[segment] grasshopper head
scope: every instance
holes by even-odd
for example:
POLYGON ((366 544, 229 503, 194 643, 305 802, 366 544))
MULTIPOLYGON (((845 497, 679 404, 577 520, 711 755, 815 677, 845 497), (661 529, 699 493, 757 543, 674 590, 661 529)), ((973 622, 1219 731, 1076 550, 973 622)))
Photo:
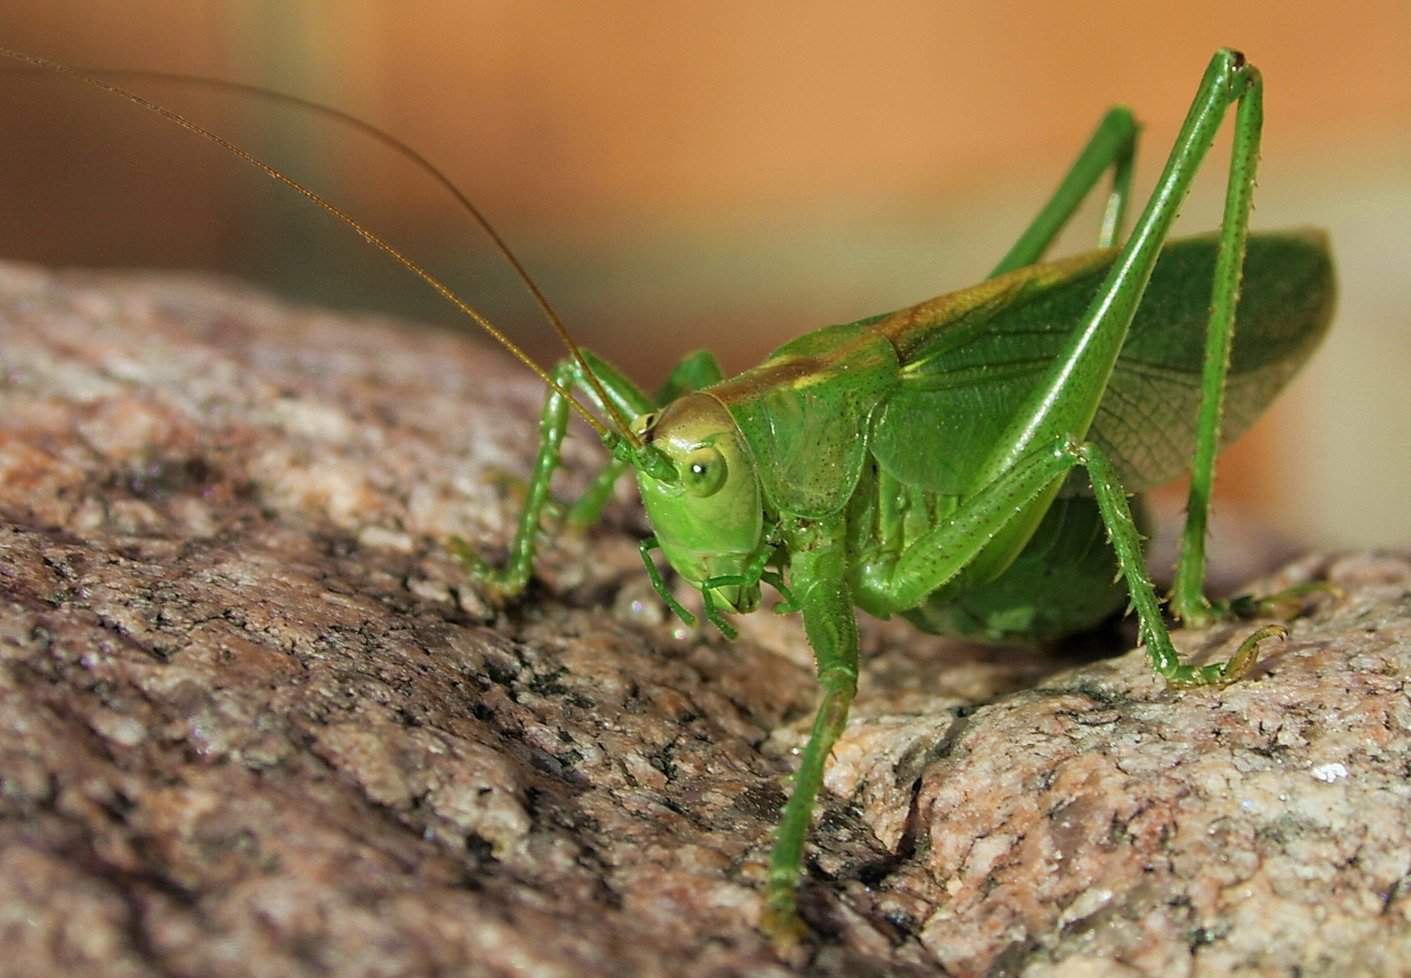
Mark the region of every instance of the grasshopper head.
MULTIPOLYGON (((763 544, 764 519, 761 489, 748 448, 733 419, 719 401, 706 394, 690 394, 671 403, 664 410, 639 417, 632 426, 645 442, 665 455, 677 471, 675 483, 658 480, 639 467, 637 471, 641 497, 660 545, 673 568, 694 586, 716 576, 742 573, 763 544)), ((714 589, 713 596, 738 611, 752 611, 760 601, 758 584, 749 587, 729 586, 714 589)))

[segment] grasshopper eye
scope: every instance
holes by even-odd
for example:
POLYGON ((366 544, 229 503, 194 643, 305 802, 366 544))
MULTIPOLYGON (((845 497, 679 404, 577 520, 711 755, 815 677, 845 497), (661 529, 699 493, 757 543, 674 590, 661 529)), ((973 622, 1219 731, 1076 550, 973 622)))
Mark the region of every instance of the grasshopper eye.
POLYGON ((681 465, 682 484, 686 492, 695 497, 708 497, 719 491, 726 481, 727 467, 724 457, 714 446, 704 445, 693 450, 686 456, 681 465))

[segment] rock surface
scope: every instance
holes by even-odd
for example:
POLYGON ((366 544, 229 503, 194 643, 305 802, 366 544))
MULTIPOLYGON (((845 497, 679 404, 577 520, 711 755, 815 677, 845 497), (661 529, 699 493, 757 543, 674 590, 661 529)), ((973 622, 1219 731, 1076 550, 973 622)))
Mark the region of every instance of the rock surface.
MULTIPOLYGON (((866 625, 863 695, 830 771, 801 901, 814 939, 781 959, 754 929, 769 838, 814 694, 798 622, 755 615, 736 644, 667 624, 636 562, 642 517, 625 494, 591 535, 564 538, 546 553, 529 600, 498 614, 483 604, 438 543, 453 532, 500 553, 534 446, 539 391, 500 356, 465 340, 285 306, 242 287, 191 278, 108 276, 1 266, 0 287, 0 973, 7 975, 201 976, 1110 975, 1382 975, 1411 973, 1411 560, 1393 555, 1303 559, 1261 587, 1326 576, 1343 590, 1314 600, 1251 679, 1224 690, 1168 691, 1135 652, 1098 662, 945 643, 890 623, 866 625)), ((1248 625, 1175 636, 1192 655, 1226 655, 1248 625)), ((597 456, 590 438, 571 438, 563 484, 582 483, 597 456)))

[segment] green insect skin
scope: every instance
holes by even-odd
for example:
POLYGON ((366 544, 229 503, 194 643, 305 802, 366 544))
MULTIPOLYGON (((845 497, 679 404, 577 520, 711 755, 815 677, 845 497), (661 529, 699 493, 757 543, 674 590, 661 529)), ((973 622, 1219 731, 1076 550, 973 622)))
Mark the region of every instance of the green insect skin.
MULTIPOLYGON (((1250 669, 1262 641, 1285 631, 1279 624, 1254 630, 1228 662, 1195 667, 1179 662, 1143 562, 1142 539, 1126 496, 1188 471, 1192 482, 1170 611, 1189 625, 1234 612, 1204 598, 1204 541, 1215 457, 1220 444, 1249 425, 1318 344, 1331 319, 1334 285, 1327 243, 1319 232, 1247 235, 1262 116, 1262 84, 1258 71, 1233 50, 1215 52, 1150 201, 1121 245, 1137 130, 1127 109, 1110 110, 1052 197, 984 283, 892 313, 812 332, 785 345, 752 370, 726 380, 710 353, 688 355, 652 397, 591 353, 574 357, 546 374, 480 314, 414 261, 316 193, 196 123, 117 86, 43 58, 0 48, 0 56, 65 75, 163 116, 303 195, 399 262, 491 334, 548 382, 538 457, 508 562, 493 568, 458 540, 451 547, 486 589, 506 598, 521 594, 528 581, 575 388, 604 416, 636 420, 614 432, 594 419, 613 458, 566 515, 568 523, 586 527, 598 518, 618 479, 633 469, 654 535, 641 543, 644 566, 659 596, 685 621, 694 619, 673 597, 651 555, 660 548, 676 572, 700 591, 706 617, 733 638, 727 614, 754 611, 766 583, 785 597, 776 610, 799 611, 817 663, 821 700, 771 852, 763 926, 781 946, 806 933, 795 908, 803 847, 826 759, 846 721, 859 676, 855 606, 879 617, 902 614, 927 631, 1006 641, 1042 641, 1089 627, 1129 601, 1153 671, 1173 686, 1232 683, 1250 669), (1177 211, 1227 110, 1237 106, 1223 224, 1214 236, 1167 242, 1177 211), (1047 247, 1108 169, 1114 176, 1096 252, 1042 264, 1047 247)), ((384 133, 353 121, 371 135, 393 145, 447 187, 499 243, 480 213, 433 167, 384 133)), ((286 95, 265 94, 345 119, 341 114, 286 95)), ((526 276, 554 326, 562 328, 526 276)))
MULTIPOLYGON (((813 332, 786 344, 753 369, 726 380, 708 352, 687 357, 653 398, 594 355, 560 364, 552 379, 629 418, 636 441, 610 436, 614 458, 566 516, 572 525, 594 522, 618 477, 632 467, 654 535, 642 543, 643 562, 660 597, 686 622, 694 619, 672 596, 650 554, 659 548, 677 573, 701 592, 706 617, 733 638, 726 614, 757 609, 764 583, 783 594, 782 610, 799 612, 816 661, 821 700, 771 854, 763 928, 784 945, 806 932, 795 911, 804 842, 828 754, 844 726, 859 674, 855 606, 878 617, 901 614, 928 631, 998 640, 1045 640, 1090 627, 1130 601, 1153 671, 1174 686, 1234 682, 1254 663, 1260 642, 1285 630, 1269 624, 1250 635, 1228 663, 1183 665, 1169 640, 1127 495, 1190 471, 1188 516, 1169 610, 1194 625, 1231 611, 1204 598, 1204 536, 1218 446, 1249 425, 1318 344, 1331 318, 1335 285, 1327 243, 1319 232, 1247 235, 1262 116, 1262 81, 1240 53, 1221 49, 1211 61, 1158 184, 1129 237, 1119 245, 1138 129, 1127 109, 1110 110, 1049 202, 985 283, 892 313, 813 332), (1230 104, 1237 112, 1224 218, 1218 235, 1167 242, 1180 204, 1230 104), (1096 252, 1040 264, 1048 245, 1109 168, 1114 180, 1096 252)), ((561 391, 550 391, 543 411, 538 461, 508 563, 494 569, 457 542, 456 549, 475 577, 500 595, 518 595, 526 585, 569 410, 561 391)))

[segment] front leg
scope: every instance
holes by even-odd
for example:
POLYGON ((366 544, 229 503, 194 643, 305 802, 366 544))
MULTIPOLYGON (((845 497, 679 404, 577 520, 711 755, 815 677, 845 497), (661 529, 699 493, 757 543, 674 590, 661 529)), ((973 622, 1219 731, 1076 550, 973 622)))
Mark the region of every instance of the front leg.
MULTIPOLYGON (((474 579, 482 583, 494 598, 514 598, 522 593, 530 577, 544 511, 554 505, 550 495, 550 482, 559 461, 568 418, 568 404, 561 394, 551 389, 546 396, 539 423, 539 452, 505 567, 495 567, 478 555, 463 538, 451 537, 447 546, 474 579)), ((656 402, 610 364, 588 351, 582 351, 589 369, 618 414, 630 418, 643 415, 682 393, 719 380, 721 371, 712 354, 702 351, 688 355, 674 369, 656 402)), ((569 525, 584 528, 597 521, 618 479, 631 467, 626 459, 610 460, 563 517, 569 525)), ((568 358, 557 364, 550 376, 563 389, 576 388, 600 414, 608 413, 597 388, 592 385, 579 362, 568 358)))
MULTIPOLYGON (((567 401, 558 391, 550 389, 546 397, 539 424, 539 452, 505 567, 495 567, 476 553, 464 539, 453 535, 447 545, 472 578, 484 586, 495 599, 516 597, 524 590, 531 572, 541 517, 545 506, 550 502, 549 489, 552 475, 559 462, 561 446, 566 431, 568 408, 567 401)), ((564 360, 557 365, 552 373, 553 381, 565 390, 580 378, 580 369, 575 361, 564 360)))
MULTIPOLYGON (((539 451, 507 562, 503 567, 495 567, 481 557, 461 538, 453 537, 447 542, 451 552, 464 566, 472 578, 480 582, 496 598, 513 598, 522 593, 530 577, 543 513, 550 502, 550 482, 558 465, 568 419, 568 402, 558 390, 550 389, 546 396, 539 423, 539 451)), ((645 413, 653 407, 648 397, 621 374, 596 357, 586 356, 603 391, 620 414, 630 417, 645 413)), ((574 387, 582 391, 596 410, 605 414, 604 406, 578 361, 567 359, 557 364, 551 378, 563 391, 574 387)), ((599 478, 589 490, 589 505, 574 508, 580 518, 586 513, 596 519, 613 484, 599 478)), ((613 481, 622 473, 624 466, 615 460, 607 467, 613 481)))
POLYGON ((785 535, 790 554, 790 580, 793 602, 802 613, 806 634, 815 657, 821 696, 810 737, 801 757, 792 792, 784 808, 770 860, 763 927, 779 944, 792 944, 804 931, 796 911, 796 891, 802 864, 803 846, 829 754, 843 729, 856 691, 858 671, 858 639, 851 595, 846 581, 847 557, 842 516, 793 529, 785 535))

